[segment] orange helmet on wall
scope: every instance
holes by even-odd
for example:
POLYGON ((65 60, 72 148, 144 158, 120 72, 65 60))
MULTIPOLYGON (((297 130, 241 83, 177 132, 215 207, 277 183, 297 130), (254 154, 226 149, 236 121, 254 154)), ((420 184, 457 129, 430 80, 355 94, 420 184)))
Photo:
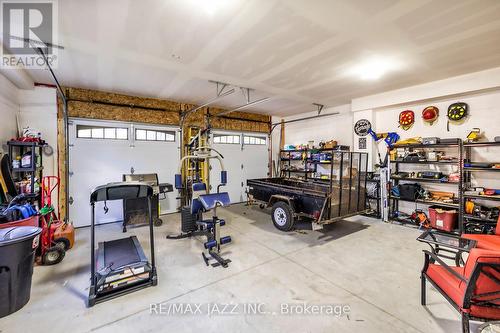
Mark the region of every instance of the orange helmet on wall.
POLYGON ((423 120, 431 125, 437 120, 439 114, 439 110, 437 107, 433 106, 427 106, 422 112, 422 118, 423 120))
POLYGON ((406 111, 402 111, 399 115, 399 123, 401 128, 405 130, 407 130, 412 127, 415 121, 415 116, 413 111, 409 110, 404 110, 406 111))

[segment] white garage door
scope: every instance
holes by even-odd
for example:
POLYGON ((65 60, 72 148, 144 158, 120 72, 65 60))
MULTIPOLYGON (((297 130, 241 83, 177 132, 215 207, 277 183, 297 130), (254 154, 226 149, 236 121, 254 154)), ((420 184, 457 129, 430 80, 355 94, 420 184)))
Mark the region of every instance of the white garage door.
MULTIPOLYGON (((70 220, 77 226, 85 226, 90 224, 90 208, 89 199, 91 191, 97 186, 111 182, 122 181, 122 175, 131 173, 132 168, 136 174, 145 173, 157 173, 160 182, 173 183, 179 160, 179 133, 178 128, 145 125, 120 122, 110 122, 73 119, 70 125, 70 198, 74 199, 70 207, 70 220)), ((102 202, 96 205, 96 222, 103 223, 123 221, 122 201, 106 202, 109 210, 105 215, 102 202)), ((166 199, 160 201, 162 214, 176 211, 177 202, 175 192, 169 192, 166 199)))
MULTIPOLYGON (((254 178, 265 178, 268 174, 268 144, 267 135, 260 133, 213 132, 211 140, 213 148, 220 152, 224 157, 223 162, 228 174, 228 183, 224 190, 228 192, 232 203, 243 202, 247 200, 246 191, 246 180, 254 178)), ((220 182, 220 167, 214 159, 211 164, 210 179, 210 184, 214 192, 217 186, 220 182)))

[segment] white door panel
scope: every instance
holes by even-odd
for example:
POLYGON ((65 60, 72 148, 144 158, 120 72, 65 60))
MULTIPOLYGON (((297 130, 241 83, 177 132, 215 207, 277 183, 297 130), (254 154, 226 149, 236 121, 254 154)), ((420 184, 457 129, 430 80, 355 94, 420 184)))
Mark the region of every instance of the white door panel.
MULTIPOLYGON (((246 179, 263 178, 267 177, 268 169, 268 144, 265 134, 259 134, 227 132, 214 132, 212 136, 217 135, 240 135, 240 144, 214 143, 212 138, 212 147, 221 152, 224 157, 223 162, 228 174, 228 184, 225 189, 229 194, 232 203, 243 202, 247 200, 246 191, 246 179), (265 139, 266 145, 248 145, 242 144, 244 135, 249 135, 265 139)), ((216 191, 216 187, 220 181, 220 168, 215 161, 211 163, 212 169, 210 173, 210 183, 212 187, 212 191, 216 191)))
MULTIPOLYGON (((138 125, 133 126, 129 123, 95 121, 74 119, 70 128, 70 140, 71 144, 70 151, 70 195, 73 199, 73 203, 70 207, 70 220, 77 226, 85 226, 90 224, 90 208, 89 199, 92 189, 103 184, 122 181, 122 175, 130 173, 132 167, 135 173, 158 173, 159 181, 173 183, 173 177, 179 161, 178 134, 176 134, 176 142, 159 142, 133 141, 133 128, 149 128, 165 130, 173 130, 169 128, 138 125), (78 124, 87 125, 129 128, 128 140, 90 139, 76 138, 76 128, 78 124)), ((108 213, 104 214, 103 203, 96 204, 96 223, 123 221, 123 209, 121 200, 106 202, 108 213)), ((167 194, 167 200, 160 200, 161 208, 161 213, 172 212, 176 211, 176 203, 175 194, 172 192, 167 194)))
MULTIPOLYGON (((242 154, 243 172, 242 177, 244 181, 244 186, 243 190, 244 194, 244 200, 247 200, 246 189, 247 191, 246 181, 247 179, 266 178, 268 175, 268 165, 269 161, 268 142, 267 138, 262 134, 247 134, 256 137, 263 138, 266 143, 265 145, 247 144, 243 143, 243 156, 242 154)), ((245 136, 245 132, 243 135, 245 136)))
MULTIPOLYGON (((226 186, 222 187, 221 191, 228 192, 232 203, 240 202, 244 201, 241 183, 242 179, 242 171, 241 167, 242 163, 240 158, 241 154, 241 146, 238 144, 212 144, 213 148, 220 152, 224 157, 222 161, 227 172, 227 178, 228 178, 226 186)), ((220 183, 220 166, 217 160, 214 159, 209 162, 211 167, 210 174, 210 178, 211 192, 217 192, 217 187, 220 183)))
MULTIPOLYGON (((179 152, 178 143, 179 135, 177 134, 175 143, 151 142, 142 142, 136 141, 135 144, 132 155, 132 165, 136 174, 147 173, 158 173, 158 178, 160 183, 174 183, 174 176, 177 172, 179 161, 179 152)), ((166 194, 166 199, 160 200, 161 214, 176 212, 178 203, 176 199, 176 191, 166 194)), ((130 169, 126 172, 130 174, 130 169)), ((164 196, 161 194, 160 198, 164 196)))
POLYGON ((243 171, 245 179, 266 178, 268 173, 269 154, 267 145, 244 145, 243 164, 244 166, 243 171))

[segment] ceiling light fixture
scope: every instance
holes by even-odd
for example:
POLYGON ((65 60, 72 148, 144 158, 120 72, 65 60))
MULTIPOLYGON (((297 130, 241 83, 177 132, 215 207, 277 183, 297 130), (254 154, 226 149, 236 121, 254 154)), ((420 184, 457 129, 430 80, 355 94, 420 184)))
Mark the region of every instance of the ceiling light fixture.
POLYGON ((195 3, 198 6, 204 9, 209 15, 213 15, 223 6, 224 6, 227 1, 228 0, 196 0, 195 3))
POLYGON ((376 80, 380 78, 385 74, 390 71, 398 69, 400 65, 396 60, 391 58, 373 57, 352 68, 350 75, 359 76, 362 80, 376 80))

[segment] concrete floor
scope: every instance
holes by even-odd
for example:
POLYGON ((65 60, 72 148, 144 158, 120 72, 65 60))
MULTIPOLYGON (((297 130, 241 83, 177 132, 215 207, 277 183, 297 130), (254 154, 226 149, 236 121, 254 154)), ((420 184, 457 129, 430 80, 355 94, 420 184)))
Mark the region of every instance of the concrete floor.
MULTIPOLYGON (((383 223, 377 220, 359 216, 334 224, 326 231, 311 231, 306 223, 299 232, 282 233, 273 227, 268 211, 242 205, 234 205, 218 212, 228 223, 223 229, 223 234, 230 234, 234 241, 225 247, 223 253, 233 261, 227 269, 206 267, 201 258, 201 244, 197 239, 165 240, 165 234, 176 232, 180 227, 180 216, 176 214, 164 216, 164 226, 155 229, 155 238, 159 283, 157 287, 149 288, 88 308, 84 305, 88 294, 90 250, 88 228, 78 229, 76 247, 68 252, 63 262, 55 266, 35 267, 31 300, 22 310, 0 320, 0 332, 32 331, 47 332, 161 332, 396 332, 460 332, 459 314, 434 290, 428 291, 428 307, 419 305, 419 274, 423 260, 421 250, 425 246, 415 240, 419 234, 419 230, 383 223), (351 312, 340 317, 329 314, 281 314, 280 307, 284 304, 304 304, 324 305, 348 306, 351 312), (167 314, 172 304, 182 304, 187 314, 167 314), (263 304, 258 308, 266 313, 251 314, 244 304, 263 304), (164 303, 161 314, 150 313, 151 304, 164 303), (201 304, 202 314, 190 314, 187 309, 195 310, 195 304, 201 304)), ((100 227, 100 238, 105 239, 122 236, 120 225, 113 224, 100 227)), ((130 230, 146 245, 147 227, 130 230)), ((471 324, 473 333, 478 325, 471 324)))

